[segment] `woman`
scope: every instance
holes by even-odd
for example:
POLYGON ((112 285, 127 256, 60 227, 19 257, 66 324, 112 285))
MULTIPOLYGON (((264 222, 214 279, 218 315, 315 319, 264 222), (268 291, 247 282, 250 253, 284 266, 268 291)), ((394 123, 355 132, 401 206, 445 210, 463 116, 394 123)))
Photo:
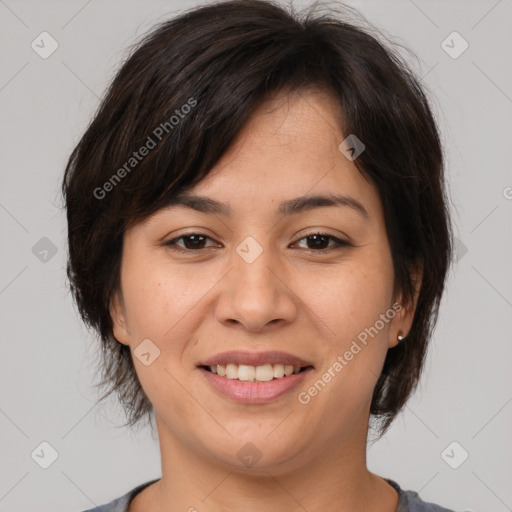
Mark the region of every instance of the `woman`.
POLYGON ((382 436, 416 387, 437 313, 451 256, 451 231, 443 179, 443 158, 437 127, 421 86, 398 56, 363 29, 311 10, 300 16, 266 0, 232 0, 194 9, 153 29, 118 72, 94 119, 68 161, 63 186, 67 207, 69 252, 68 275, 82 318, 99 333, 103 347, 102 384, 120 396, 131 426, 142 419, 155 419, 160 442, 162 478, 144 483, 103 507, 101 511, 271 511, 447 511, 366 468, 366 445, 370 418, 379 422, 382 436))

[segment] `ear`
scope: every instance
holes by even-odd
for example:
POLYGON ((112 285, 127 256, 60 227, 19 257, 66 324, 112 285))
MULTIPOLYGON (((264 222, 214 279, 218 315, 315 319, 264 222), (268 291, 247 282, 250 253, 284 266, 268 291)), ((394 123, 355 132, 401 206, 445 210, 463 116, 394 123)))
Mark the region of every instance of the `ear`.
POLYGON ((402 294, 399 294, 394 303, 393 308, 396 313, 390 328, 388 344, 388 349, 397 346, 401 341, 397 339, 399 334, 405 337, 410 332, 415 314, 417 302, 422 283, 423 275, 423 268, 418 263, 411 272, 411 276, 414 292, 413 298, 405 303, 404 302, 402 294))
POLYGON ((120 291, 116 291, 111 299, 110 308, 110 313, 113 325, 113 333, 115 338, 122 344, 129 345, 129 341, 130 337, 126 321, 126 316, 123 298, 120 291))

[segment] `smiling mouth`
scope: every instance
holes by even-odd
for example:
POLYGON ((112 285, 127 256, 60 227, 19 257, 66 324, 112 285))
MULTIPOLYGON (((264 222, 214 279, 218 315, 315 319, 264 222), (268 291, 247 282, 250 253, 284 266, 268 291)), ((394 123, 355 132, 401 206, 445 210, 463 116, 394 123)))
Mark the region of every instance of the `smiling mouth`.
POLYGON ((199 367, 211 373, 231 380, 235 380, 247 382, 268 382, 274 380, 285 379, 290 376, 306 371, 313 368, 311 365, 302 367, 298 366, 279 364, 267 364, 255 366, 239 364, 239 365, 230 363, 226 365, 205 366, 205 365, 199 367))

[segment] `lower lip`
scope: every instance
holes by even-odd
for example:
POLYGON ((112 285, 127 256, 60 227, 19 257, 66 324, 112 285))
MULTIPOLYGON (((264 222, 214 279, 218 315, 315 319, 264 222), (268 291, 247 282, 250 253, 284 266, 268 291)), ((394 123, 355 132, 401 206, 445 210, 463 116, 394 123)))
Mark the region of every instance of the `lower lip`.
POLYGON ((251 382, 229 379, 212 373, 204 368, 200 368, 200 370, 210 384, 220 393, 240 403, 265 403, 276 399, 282 395, 296 387, 304 380, 305 376, 312 369, 311 367, 299 373, 265 382, 251 382))

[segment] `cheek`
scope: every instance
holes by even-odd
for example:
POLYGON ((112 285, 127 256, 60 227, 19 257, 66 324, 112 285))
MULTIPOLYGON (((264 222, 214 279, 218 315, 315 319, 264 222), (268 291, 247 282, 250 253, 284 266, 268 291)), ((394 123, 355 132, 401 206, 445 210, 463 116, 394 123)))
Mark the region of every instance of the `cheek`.
POLYGON ((207 290, 206 286, 201 280, 192 278, 185 273, 164 263, 156 261, 150 263, 148 258, 142 262, 131 262, 122 275, 123 291, 126 307, 129 312, 128 322, 132 338, 140 337, 154 339, 156 343, 173 338, 180 338, 179 334, 187 324, 186 318, 190 317, 190 313, 207 290))
POLYGON ((393 276, 390 258, 373 258, 369 261, 362 258, 346 262, 346 266, 341 266, 334 272, 323 275, 319 274, 315 276, 315 288, 308 293, 305 285, 302 291, 305 296, 309 296, 308 306, 314 312, 317 319, 317 330, 323 331, 316 351, 323 352, 323 366, 319 372, 321 381, 317 387, 318 391, 311 390, 313 394, 318 393, 318 406, 322 403, 334 414, 341 409, 357 407, 370 398, 383 364, 387 351, 388 335, 390 324, 395 315, 390 300, 392 296, 393 276))
POLYGON ((360 333, 374 324, 379 317, 389 309, 393 285, 393 273, 391 268, 383 262, 358 260, 354 258, 353 262, 348 260, 341 265, 325 269, 314 274, 314 280, 309 272, 305 277, 299 277, 297 283, 298 295, 315 314, 315 317, 321 321, 322 330, 337 347, 348 342, 360 333))
POLYGON ((149 258, 142 258, 137 263, 133 258, 122 272, 123 294, 128 314, 127 320, 129 328, 132 354, 136 372, 144 391, 157 411, 172 410, 175 417, 187 417, 194 412, 192 403, 188 400, 183 400, 183 388, 179 385, 182 380, 183 364, 182 357, 186 348, 190 346, 193 330, 190 325, 194 305, 205 292, 200 285, 196 291, 193 283, 178 272, 171 272, 167 265, 154 261, 149 264, 149 258), (146 361, 138 355, 145 353, 150 354, 146 361))

